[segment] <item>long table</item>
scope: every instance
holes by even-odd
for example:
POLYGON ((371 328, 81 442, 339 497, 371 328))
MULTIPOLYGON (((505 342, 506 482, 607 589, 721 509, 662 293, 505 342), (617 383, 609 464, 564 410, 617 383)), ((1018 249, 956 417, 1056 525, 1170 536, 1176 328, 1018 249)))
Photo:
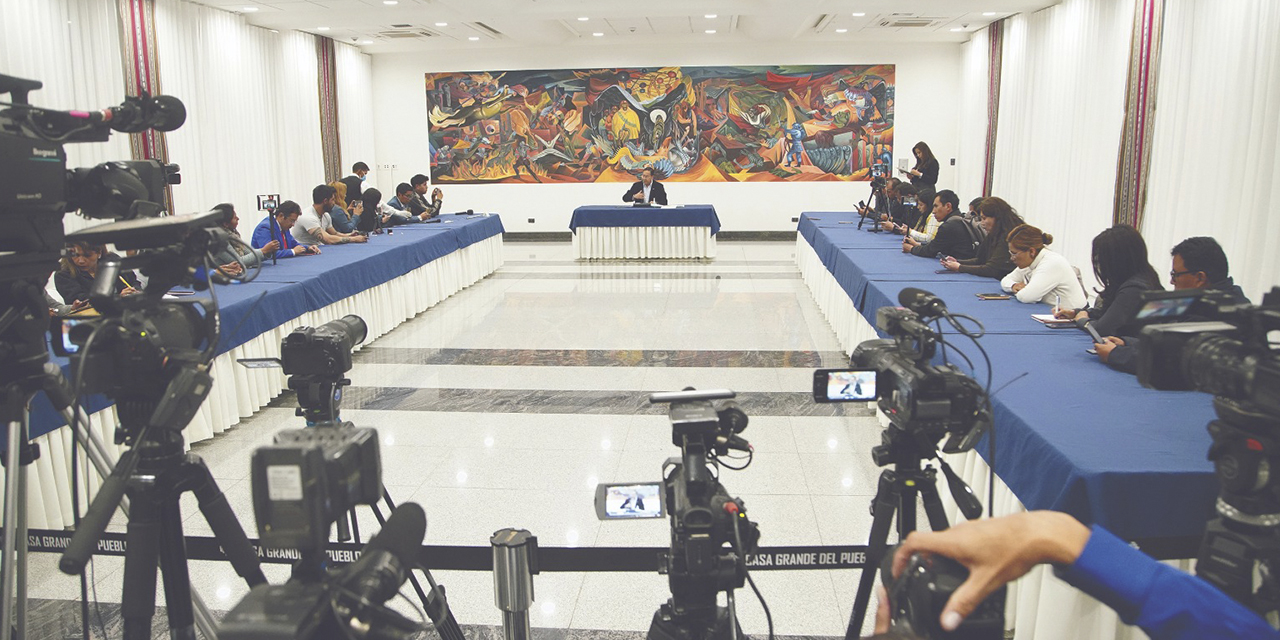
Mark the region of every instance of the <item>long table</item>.
MULTIPOLYGON (((991 458, 985 437, 972 452, 949 459, 985 502, 988 471, 995 467, 997 515, 1037 508, 1067 512, 1085 523, 1101 525, 1161 558, 1190 557, 1212 512, 1219 485, 1206 455, 1210 442, 1205 425, 1214 417, 1210 395, 1193 392, 1162 392, 1143 388, 1134 377, 1111 370, 1085 351, 1092 341, 1077 329, 1049 329, 1032 320, 1029 314, 1050 312, 1048 305, 979 300, 975 294, 1000 290, 995 280, 948 272, 940 274, 938 261, 902 254, 898 238, 856 230, 857 215, 851 212, 809 212, 800 216, 797 260, 805 280, 848 353, 864 340, 885 336, 874 327, 877 308, 897 304, 898 293, 907 286, 927 290, 941 297, 952 312, 974 316, 988 331, 981 341, 992 361, 996 450, 991 458)), ((1129 634, 1110 611, 1055 580, 1049 572, 1038 571, 1015 588, 1010 608, 1018 620, 1017 637, 1114 637, 1129 634)), ((984 381, 986 366, 969 367, 953 355, 950 359, 984 381)))
POLYGON ((666 207, 634 207, 627 205, 597 205, 581 206, 574 210, 570 225, 576 257, 582 259, 714 258, 716 254, 715 236, 721 227, 714 206, 691 204, 666 207))
MULTIPOLYGON (((322 247, 322 255, 290 258, 266 265, 253 282, 215 287, 220 317, 218 353, 212 364, 214 383, 209 396, 183 434, 188 443, 210 438, 256 412, 286 387, 286 380, 280 369, 247 369, 234 364, 241 358, 278 357, 280 340, 298 325, 319 325, 352 312, 362 317, 369 329, 366 344, 428 308, 495 271, 502 263, 502 224, 498 215, 441 215, 440 222, 395 227, 392 233, 373 237, 368 243, 322 247)), ((58 529, 71 525, 70 430, 41 393, 32 404, 30 438, 41 445, 43 455, 33 465, 29 483, 29 527, 58 529)), ((91 426, 117 455, 122 451, 112 445, 116 419, 114 409, 102 395, 88 399, 91 426)), ((91 474, 81 474, 82 489, 92 495, 99 481, 91 474)), ((53 359, 67 370, 65 359, 53 359)))

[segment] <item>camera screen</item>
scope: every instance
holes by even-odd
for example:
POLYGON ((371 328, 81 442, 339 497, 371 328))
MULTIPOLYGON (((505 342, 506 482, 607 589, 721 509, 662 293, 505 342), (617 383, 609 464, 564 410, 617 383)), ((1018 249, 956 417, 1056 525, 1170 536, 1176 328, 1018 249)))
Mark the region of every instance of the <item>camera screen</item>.
POLYGON ((657 482, 651 483, 603 484, 597 487, 596 505, 598 518, 603 519, 629 519, 660 518, 665 515, 662 503, 662 484, 657 482))
POLYGON ((814 399, 818 402, 845 402, 872 401, 877 399, 877 372, 872 369, 841 369, 837 370, 820 370, 814 373, 814 399))
POLYGON ((1135 319, 1168 318, 1179 317, 1185 315, 1197 298, 1193 296, 1148 300, 1137 314, 1135 319))
POLYGON ((918 206, 918 200, 916 196, 905 196, 903 199, 903 204, 909 206, 918 206))
POLYGON ((78 352, 80 346, 72 342, 70 335, 71 329, 81 321, 67 319, 63 319, 55 324, 57 330, 53 333, 54 339, 59 341, 54 346, 54 352, 60 355, 70 355, 78 352))

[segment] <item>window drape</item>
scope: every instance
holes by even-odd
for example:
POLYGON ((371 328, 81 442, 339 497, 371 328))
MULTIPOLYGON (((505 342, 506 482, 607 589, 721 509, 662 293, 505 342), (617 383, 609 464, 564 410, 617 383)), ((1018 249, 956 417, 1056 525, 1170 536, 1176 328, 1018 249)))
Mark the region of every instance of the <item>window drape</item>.
MULTIPOLYGON (((338 96, 338 125, 340 145, 340 167, 342 175, 349 175, 354 162, 364 162, 375 169, 375 141, 373 121, 373 106, 372 57, 361 52, 357 47, 339 42, 335 42, 335 55, 338 96)), ((423 158, 423 168, 427 168, 427 160, 423 158)), ((424 121, 420 126, 427 127, 424 121)), ((412 122, 405 126, 413 126, 412 122)))

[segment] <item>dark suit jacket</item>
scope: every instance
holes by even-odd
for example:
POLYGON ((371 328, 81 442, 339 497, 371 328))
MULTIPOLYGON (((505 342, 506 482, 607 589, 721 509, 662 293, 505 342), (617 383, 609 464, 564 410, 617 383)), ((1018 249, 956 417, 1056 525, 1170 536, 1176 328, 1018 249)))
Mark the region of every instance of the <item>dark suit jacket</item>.
POLYGON ((975 250, 964 227, 964 223, 959 214, 953 213, 946 218, 937 229, 935 237, 929 242, 912 247, 911 254, 931 258, 940 253, 954 257, 958 260, 970 259, 974 257, 975 250))
MULTIPOLYGON (((649 202, 655 202, 661 205, 667 205, 668 203, 664 186, 659 182, 655 180, 651 186, 649 202)), ((621 199, 625 202, 630 203, 634 202, 633 198, 638 193, 643 193, 644 186, 642 181, 636 181, 621 199)))

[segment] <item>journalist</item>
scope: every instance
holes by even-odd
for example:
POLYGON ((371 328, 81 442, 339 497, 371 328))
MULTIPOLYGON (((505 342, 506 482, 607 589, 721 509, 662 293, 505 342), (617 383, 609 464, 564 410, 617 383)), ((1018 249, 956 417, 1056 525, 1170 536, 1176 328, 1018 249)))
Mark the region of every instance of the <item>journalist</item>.
POLYGON ((927 188, 932 189, 936 187, 940 166, 930 148, 925 142, 921 141, 913 147, 912 152, 916 160, 915 166, 909 170, 899 170, 907 175, 912 185, 919 189, 927 188))
MULTIPOLYGON (((1175 290, 1206 289, 1224 292, 1241 304, 1249 304, 1249 299, 1229 275, 1229 266, 1227 257, 1219 244, 1212 237, 1195 237, 1184 240, 1172 249, 1172 270, 1170 274, 1170 283, 1175 290)), ((1136 375, 1139 339, 1138 335, 1115 336, 1099 331, 1105 340, 1104 344, 1095 345, 1095 349, 1101 361, 1114 369, 1136 375)), ((1202 319, 1189 317, 1185 321, 1196 321, 1202 319)))
POLYGON ((428 212, 430 217, 435 217, 439 215, 441 211, 443 197, 442 192, 438 187, 430 191, 430 199, 427 198, 428 192, 430 185, 428 176, 421 174, 417 174, 411 178, 410 183, 414 192, 414 196, 420 207, 428 212))
MULTIPOLYGON (((100 261, 105 258, 119 258, 114 254, 106 251, 105 245, 92 244, 85 242, 73 242, 66 246, 65 257, 61 259, 59 270, 53 274, 55 287, 65 304, 81 308, 87 306, 100 261)), ((116 293, 122 295, 130 295, 140 292, 141 286, 132 270, 122 270, 119 277, 111 284, 116 293)))
POLYGON ((265 257, 284 258, 308 255, 319 255, 319 247, 299 244, 290 231, 300 216, 301 208, 295 201, 284 201, 255 227, 250 243, 253 248, 261 250, 265 257))
POLYGON ((1046 248, 1053 240, 1052 236, 1031 225, 1023 224, 1013 229, 1008 236, 1009 255, 1016 268, 1001 280, 1002 290, 1013 293, 1017 300, 1024 303, 1045 303, 1054 305, 1055 310, 1065 307, 1083 307, 1086 301, 1085 292, 1073 268, 1066 258, 1046 248))
POLYGON ((939 255, 950 256, 959 259, 972 259, 975 255, 975 240, 970 234, 964 221, 958 211, 959 203, 958 197, 952 190, 942 190, 935 198, 932 209, 932 217, 938 224, 935 236, 931 240, 922 243, 911 235, 903 236, 903 251, 917 256, 932 257, 939 255))
POLYGON ((1003 199, 996 197, 984 198, 978 206, 979 223, 986 231, 984 238, 979 244, 974 258, 966 260, 958 260, 953 257, 946 257, 940 262, 947 270, 997 279, 1002 279, 1015 268, 1009 251, 1008 236, 1013 229, 1025 223, 1020 215, 1003 199))
POLYGON ((367 241, 366 237, 357 233, 342 233, 334 228, 330 212, 335 204, 336 189, 326 184, 322 184, 313 188, 313 206, 302 213, 290 232, 298 242, 305 245, 362 243, 367 241))
POLYGON ((1200 579, 1152 559, 1099 526, 1087 527, 1068 515, 1050 511, 1033 511, 1000 518, 962 522, 942 532, 912 532, 894 556, 894 575, 901 574, 913 553, 938 554, 954 559, 969 569, 970 575, 946 603, 940 622, 944 629, 953 630, 987 595, 1042 563, 1053 563, 1060 578, 1115 610, 1125 623, 1138 626, 1154 640, 1280 639, 1280 634, 1258 615, 1200 579))
POLYGON ((1141 295, 1148 290, 1162 290, 1159 277, 1149 262, 1147 247, 1140 233, 1133 227, 1126 225, 1115 225, 1096 236, 1092 244, 1092 259, 1094 275, 1103 286, 1094 305, 1080 309, 1069 308, 1058 311, 1057 317, 1091 321, 1096 331, 1102 336, 1129 335, 1137 332, 1137 327, 1131 323, 1142 304, 1141 295))

